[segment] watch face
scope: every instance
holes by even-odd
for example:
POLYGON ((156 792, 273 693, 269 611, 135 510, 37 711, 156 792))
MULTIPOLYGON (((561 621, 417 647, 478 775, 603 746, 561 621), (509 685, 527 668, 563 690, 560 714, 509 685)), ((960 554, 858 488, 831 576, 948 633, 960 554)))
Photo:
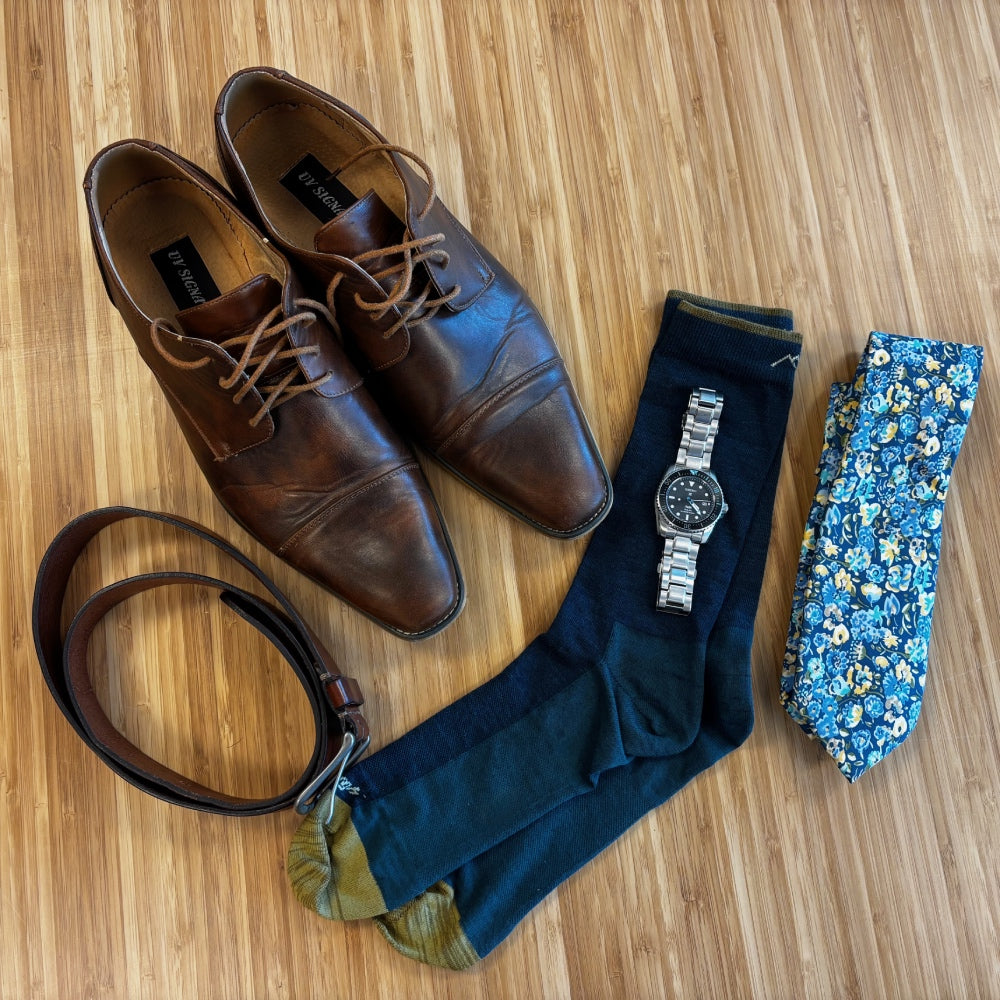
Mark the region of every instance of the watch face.
POLYGON ((656 497, 657 507, 670 523, 684 530, 694 532, 699 531, 713 524, 721 515, 724 503, 721 487, 711 475, 701 471, 681 469, 669 475, 661 483, 656 497))

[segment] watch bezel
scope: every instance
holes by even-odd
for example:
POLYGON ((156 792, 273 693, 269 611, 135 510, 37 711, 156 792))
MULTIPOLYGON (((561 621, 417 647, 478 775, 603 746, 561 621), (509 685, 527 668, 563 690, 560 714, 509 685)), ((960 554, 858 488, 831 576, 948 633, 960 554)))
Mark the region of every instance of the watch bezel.
POLYGON ((656 507, 659 514, 670 526, 686 533, 694 534, 705 530, 715 524, 721 517, 724 512, 725 502, 721 486, 715 476, 703 470, 682 467, 671 471, 661 480, 656 493, 656 507), (684 521, 671 514, 665 502, 666 493, 677 480, 686 477, 700 480, 708 485, 712 494, 713 504, 711 511, 703 518, 695 522, 684 521))

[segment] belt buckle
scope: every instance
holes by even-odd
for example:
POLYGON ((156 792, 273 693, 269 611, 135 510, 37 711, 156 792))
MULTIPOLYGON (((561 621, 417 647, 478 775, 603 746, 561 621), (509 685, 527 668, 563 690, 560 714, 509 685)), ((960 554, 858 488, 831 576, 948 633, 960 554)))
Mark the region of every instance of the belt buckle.
MULTIPOLYGON (((370 736, 366 736, 359 744, 353 731, 346 730, 339 750, 331 760, 297 797, 294 808, 297 813, 305 815, 314 809, 323 793, 330 787, 336 788, 345 770, 365 752, 370 742, 370 736)), ((333 816, 334 796, 331 796, 329 813, 322 822, 329 823, 333 816)))

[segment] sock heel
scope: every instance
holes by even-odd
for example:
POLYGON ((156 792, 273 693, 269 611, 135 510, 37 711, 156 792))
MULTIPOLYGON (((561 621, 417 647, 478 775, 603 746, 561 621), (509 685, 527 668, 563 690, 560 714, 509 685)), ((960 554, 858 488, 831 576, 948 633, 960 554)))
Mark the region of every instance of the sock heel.
POLYGON ((629 757, 665 757, 680 753, 692 744, 698 733, 702 713, 705 646, 703 642, 668 638, 645 633, 616 622, 600 667, 610 683, 621 729, 622 744, 629 757))

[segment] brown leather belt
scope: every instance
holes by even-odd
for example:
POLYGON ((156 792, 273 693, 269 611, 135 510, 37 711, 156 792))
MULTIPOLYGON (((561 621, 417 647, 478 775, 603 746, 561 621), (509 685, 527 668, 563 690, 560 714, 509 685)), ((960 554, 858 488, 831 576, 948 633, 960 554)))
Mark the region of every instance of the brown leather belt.
POLYGON ((319 798, 366 749, 371 738, 362 711, 363 697, 356 681, 339 673, 332 658, 282 593, 256 565, 220 537, 196 523, 161 513, 125 507, 108 507, 88 512, 67 524, 49 546, 40 564, 33 602, 34 640, 43 675, 60 709, 83 740, 114 771, 141 790, 172 803, 207 812, 258 816, 294 805, 299 812, 308 812, 319 798), (220 599, 264 635, 279 650, 295 672, 310 702, 316 729, 316 743, 307 769, 288 791, 264 800, 236 797, 210 789, 174 771, 145 754, 114 727, 96 698, 87 663, 88 642, 98 621, 116 605, 133 596, 160 586, 190 584, 219 590, 220 599), (81 605, 63 638, 59 620, 71 572, 87 543, 108 525, 130 518, 147 518, 184 530, 216 546, 250 572, 267 590, 277 606, 219 580, 195 573, 163 572, 133 576, 98 590, 81 605))

